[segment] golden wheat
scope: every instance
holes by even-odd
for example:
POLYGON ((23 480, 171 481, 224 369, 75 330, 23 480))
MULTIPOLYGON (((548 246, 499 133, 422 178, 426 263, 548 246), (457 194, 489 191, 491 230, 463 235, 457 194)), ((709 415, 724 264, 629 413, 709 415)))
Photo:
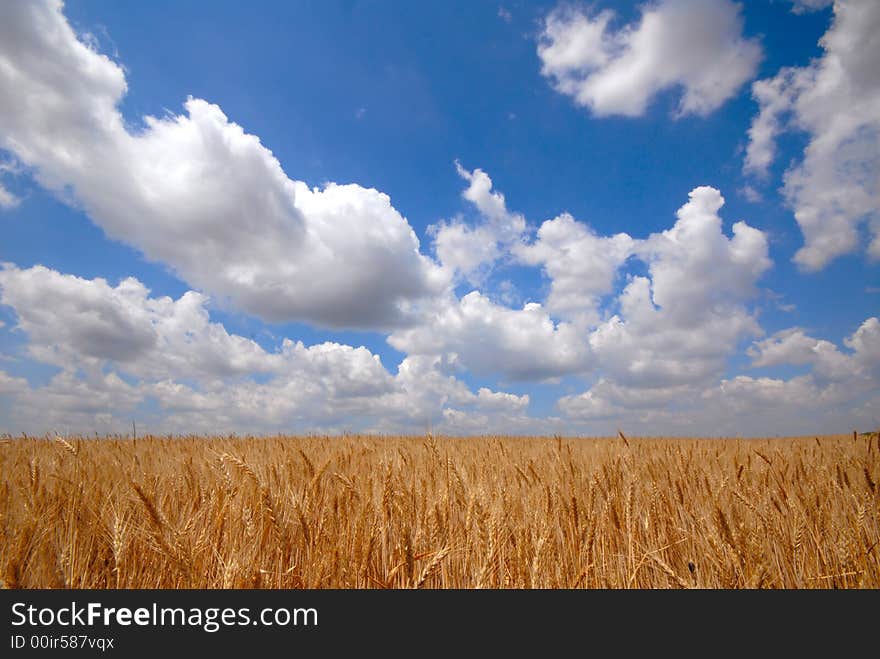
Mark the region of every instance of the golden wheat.
POLYGON ((692 440, 625 437, 607 439, 390 437, 190 437, 13 439, 0 445, 3 481, 0 487, 0 577, 6 587, 143 588, 757 588, 880 588, 880 441, 875 434, 819 438, 692 440))

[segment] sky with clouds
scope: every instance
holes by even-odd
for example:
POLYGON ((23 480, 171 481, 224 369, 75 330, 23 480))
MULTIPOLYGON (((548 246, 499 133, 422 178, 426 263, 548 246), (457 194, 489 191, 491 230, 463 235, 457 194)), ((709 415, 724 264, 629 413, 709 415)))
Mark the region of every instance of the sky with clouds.
POLYGON ((453 434, 536 434, 763 435, 839 432, 880 426, 880 4, 873 0, 570 2, 316 3, 120 3, 103 0, 11 0, 0 4, 0 431, 128 433, 134 420, 141 432, 441 432, 453 434))

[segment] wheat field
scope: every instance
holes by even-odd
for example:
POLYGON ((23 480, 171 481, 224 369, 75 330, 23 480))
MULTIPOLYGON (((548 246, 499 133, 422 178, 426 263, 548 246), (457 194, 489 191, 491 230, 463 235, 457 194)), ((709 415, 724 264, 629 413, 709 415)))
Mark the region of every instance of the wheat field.
POLYGON ((0 441, 3 482, 0 491, 0 579, 11 588, 880 588, 880 437, 873 435, 783 439, 487 438, 345 436, 341 437, 17 438, 0 441))

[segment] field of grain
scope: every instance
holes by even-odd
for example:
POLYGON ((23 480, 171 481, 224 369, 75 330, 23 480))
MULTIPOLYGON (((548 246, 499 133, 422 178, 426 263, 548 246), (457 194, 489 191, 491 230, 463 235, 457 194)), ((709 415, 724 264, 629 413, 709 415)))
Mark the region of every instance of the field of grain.
POLYGON ((0 575, 6 587, 67 588, 829 588, 880 587, 880 439, 875 436, 748 440, 384 437, 9 439, 0 442, 0 530, 0 575))

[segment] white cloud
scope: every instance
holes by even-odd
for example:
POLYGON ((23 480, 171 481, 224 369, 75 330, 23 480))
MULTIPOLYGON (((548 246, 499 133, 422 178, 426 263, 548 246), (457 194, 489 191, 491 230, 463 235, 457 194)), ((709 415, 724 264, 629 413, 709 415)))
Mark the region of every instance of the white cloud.
MULTIPOLYGON (((750 351, 755 369, 797 365, 809 371, 788 379, 725 374, 742 341, 763 335, 750 301, 770 264, 766 234, 740 221, 727 232, 719 213, 725 200, 713 187, 694 188, 671 229, 648 236, 601 235, 566 212, 542 223, 534 236, 522 214, 510 211, 486 171, 455 166, 467 185, 462 195, 476 210, 477 220, 441 222, 431 230, 438 263, 420 253, 418 238, 384 193, 354 185, 311 186, 289 178, 267 148, 204 99, 188 99, 185 113, 146 119, 139 129, 125 123, 118 108, 127 88, 123 69, 73 33, 56 0, 0 4, 0 144, 45 186, 83 209, 109 236, 130 243, 198 289, 174 298, 153 296, 139 280, 84 279, 42 267, 0 266, 0 301, 12 309, 31 358, 61 370, 38 387, 0 371, 3 413, 22 429, 128 430, 132 417, 152 429, 226 432, 368 430, 385 431, 526 432, 623 427, 653 432, 767 429, 869 420, 880 374, 880 321, 871 317, 839 346, 795 328, 755 342, 750 351), (218 306, 228 304, 271 321, 296 319, 326 326, 388 329, 388 343, 407 355, 390 372, 370 349, 329 342, 309 346, 285 338, 269 349, 210 320, 208 294, 218 306), (541 380, 573 375, 595 382, 587 391, 559 399, 565 419, 529 417, 530 396, 470 386, 459 378, 463 372, 512 380, 541 380), (457 299, 450 286, 465 279, 479 286, 499 263, 540 267, 550 283, 546 301, 526 303, 509 279, 498 284, 500 302, 479 289, 457 299), (621 277, 629 260, 644 262, 646 275, 621 277)), ((610 11, 589 15, 577 9, 558 9, 546 19, 540 49, 546 76, 596 114, 640 115, 658 93, 681 88, 680 114, 707 114, 729 98, 754 71, 761 49, 743 38, 739 7, 728 1, 662 0, 643 7, 640 21, 618 28, 610 11)), ((779 132, 797 126, 812 136, 805 158, 786 177, 786 195, 812 213, 832 207, 840 225, 855 230, 877 198, 876 104, 877 74, 869 65, 877 43, 867 41, 878 14, 867 5, 841 3, 821 60, 754 85, 762 110, 752 127, 746 162, 751 173, 768 171, 779 132)))
POLYGON ((742 221, 735 222, 732 227, 732 237, 725 237, 719 212, 725 201, 718 190, 707 186, 694 188, 689 194, 689 201, 677 211, 677 221, 671 229, 651 236, 636 249, 649 264, 653 285, 653 300, 659 307, 675 312, 682 322, 691 322, 731 300, 738 301, 751 296, 755 290, 755 282, 771 266, 766 235, 742 221))
POLYGON ((204 295, 190 291, 178 298, 152 297, 142 283, 131 277, 114 286, 102 279, 87 280, 38 266, 23 270, 7 263, 0 271, 0 301, 15 311, 18 328, 27 335, 29 353, 34 359, 63 369, 47 385, 32 388, 22 379, 0 376, 0 392, 13 400, 11 420, 25 430, 72 429, 127 432, 132 418, 145 419, 152 430, 229 432, 290 429, 310 432, 325 429, 423 430, 425 424, 442 427, 444 409, 451 405, 464 414, 500 421, 525 422, 529 398, 481 388, 476 394, 446 370, 438 357, 414 355, 406 357, 393 375, 369 349, 328 342, 310 346, 286 339, 272 352, 248 339, 227 332, 221 324, 210 322, 204 295), (160 413, 145 412, 141 406, 153 400, 160 413))
POLYGON ((631 254, 635 241, 627 234, 621 233, 608 237, 599 236, 587 225, 577 221, 567 212, 543 223, 537 233, 537 239, 531 244, 514 246, 514 253, 522 263, 542 266, 544 273, 552 280, 546 307, 555 314, 575 321, 581 326, 597 322, 599 318, 599 305, 602 297, 613 292, 616 276, 621 266, 631 254))
POLYGON ((503 392, 495 392, 485 387, 481 387, 478 392, 477 399, 482 405, 483 409, 496 409, 514 411, 525 410, 529 403, 530 399, 529 395, 519 395, 503 392))
POLYGON ((7 395, 16 393, 25 390, 28 385, 26 379, 11 376, 0 369, 0 394, 7 395))
POLYGON ((563 4, 546 17, 538 48, 543 73, 558 91, 572 97, 578 105, 589 108, 596 116, 618 115, 641 116, 657 94, 672 89, 682 89, 678 111, 680 115, 707 115, 729 99, 754 75, 762 53, 757 41, 743 38, 739 5, 727 0, 660 0, 642 6, 640 21, 615 29, 612 25, 616 18, 614 12, 606 10, 592 15, 579 8, 563 4))
POLYGON ((456 169, 459 175, 469 183, 468 188, 461 194, 464 198, 474 204, 487 221, 497 232, 501 241, 508 241, 516 239, 525 228, 525 221, 521 214, 512 213, 507 209, 505 197, 502 193, 494 190, 491 178, 482 169, 476 169, 471 172, 463 168, 460 163, 456 162, 456 169))
POLYGON ((592 390, 588 390, 580 394, 561 397, 557 402, 557 406, 566 418, 581 421, 594 421, 600 419, 618 418, 626 413, 622 409, 592 390))
POLYGON ((821 382, 853 383, 860 378, 870 380, 880 375, 880 319, 872 317, 862 323, 852 335, 844 340, 844 345, 851 349, 853 353, 844 353, 832 342, 808 336, 802 329, 794 328, 780 332, 764 340, 755 343, 748 351, 754 367, 766 367, 786 364, 797 365, 810 365, 813 376, 821 382))
POLYGON ((433 236, 434 249, 441 263, 452 273, 460 274, 473 283, 478 285, 483 282, 489 270, 501 254, 496 238, 486 226, 471 227, 459 219, 448 222, 442 222, 429 228, 429 234, 433 236))
POLYGON ((412 304, 441 291, 447 283, 442 271, 420 252, 416 235, 385 194, 355 185, 327 184, 322 190, 288 178, 271 152, 227 117, 218 106, 191 97, 185 104, 186 114, 146 118, 143 130, 129 130, 117 108, 127 88, 123 68, 79 40, 62 14, 59 0, 0 4, 0 146, 31 168, 44 186, 79 204, 110 237, 132 244, 149 258, 170 265, 183 280, 243 310, 271 321, 298 319, 333 327, 392 327, 402 322, 412 304))
MULTIPOLYGON (((0 210, 10 210, 19 206, 21 202, 21 198, 11 192, 0 182, 0 210)), ((0 175, 8 173, 13 175, 20 173, 19 167, 14 161, 0 160, 0 175)))
POLYGON ((480 283, 494 263, 521 239, 526 229, 526 220, 521 214, 508 211, 504 194, 494 190, 491 178, 481 169, 469 171, 456 162, 456 171, 469 184, 461 196, 476 207, 481 217, 481 222, 471 227, 460 219, 431 226, 428 231, 434 237, 434 249, 442 265, 453 274, 458 273, 475 283, 480 283))
POLYGON ((616 381, 635 387, 653 387, 687 383, 706 383, 724 372, 727 359, 732 355, 741 338, 761 333, 759 327, 751 314, 738 304, 725 304, 703 314, 690 326, 684 315, 654 307, 649 279, 637 277, 626 288, 622 297, 622 315, 616 315, 598 327, 590 336, 590 344, 604 373, 616 381))
POLYGON ((745 199, 751 203, 759 203, 763 201, 763 195, 757 190, 753 187, 749 185, 745 185, 738 191, 745 199))
POLYGON ((833 0, 793 0, 793 5, 792 9, 793 13, 800 14, 816 11, 830 6, 833 4, 833 0))
POLYGON ((512 309, 496 304, 478 291, 473 291, 459 300, 448 300, 424 315, 418 325, 393 332, 388 339, 389 344, 401 351, 416 355, 442 355, 447 363, 481 375, 493 374, 519 380, 548 378, 583 371, 590 366, 590 354, 583 333, 570 323, 553 321, 540 304, 528 303, 521 309, 512 309))
MULTIPOLYGON (((345 353, 356 349, 325 343, 321 349, 337 362, 330 370, 315 369, 286 372, 262 384, 250 380, 207 386, 193 387, 176 381, 165 381, 143 385, 144 393, 156 399, 167 414, 158 422, 164 428, 213 431, 235 429, 251 432, 284 430, 306 432, 356 430, 371 432, 421 432, 431 429, 442 431, 449 429, 446 412, 455 408, 458 431, 463 419, 485 421, 484 430, 527 421, 528 397, 481 389, 476 395, 461 381, 444 372, 440 360, 428 357, 407 357, 401 363, 395 376, 384 372, 377 383, 370 378, 356 378, 357 387, 347 390, 338 383, 353 355, 345 353)), ((300 351, 313 351, 317 346, 306 348, 300 347, 300 351)), ((364 357, 370 357, 367 350, 359 348, 364 357)))
POLYGON ((13 308, 18 316, 18 325, 29 337, 29 353, 37 360, 64 368, 80 367, 95 372, 107 361, 123 364, 129 373, 140 376, 221 377, 269 371, 271 366, 265 352, 253 341, 228 334, 222 326, 209 322, 204 295, 190 291, 177 300, 149 297, 149 290, 135 278, 127 278, 114 287, 103 279, 87 280, 39 266, 23 270, 6 263, 0 270, 0 302, 13 308))
POLYGON ((782 116, 790 110, 791 100, 788 90, 798 83, 799 78, 793 74, 797 71, 791 69, 785 69, 774 78, 755 81, 752 86, 752 95, 759 104, 761 109, 760 113, 754 118, 748 131, 749 141, 744 162, 744 172, 767 178, 768 169, 776 157, 776 147, 775 140, 781 129, 782 123, 782 116))
POLYGON ((766 367, 784 364, 801 365, 811 365, 815 374, 825 379, 836 379, 853 373, 850 359, 838 351, 837 346, 828 341, 814 339, 804 334, 802 330, 794 328, 780 332, 769 338, 757 343, 749 349, 748 354, 753 357, 753 366, 766 367))
POLYGON ((10 416, 4 420, 4 430, 13 431, 18 430, 34 434, 80 432, 87 434, 129 432, 131 428, 132 413, 143 398, 139 391, 114 373, 97 373, 79 374, 68 371, 63 371, 53 376, 46 385, 33 388, 23 379, 19 379, 14 390, 1 392, 10 402, 10 416))
POLYGON ((775 157, 775 140, 782 131, 803 131, 809 138, 802 159, 785 172, 783 192, 804 235, 804 245, 795 256, 795 261, 806 270, 819 270, 838 257, 856 250, 859 245, 859 228, 866 223, 874 236, 867 250, 873 258, 880 258, 880 75, 877 63, 880 59, 880 4, 871 0, 839 0, 834 5, 834 23, 820 41, 825 53, 807 66, 783 68, 774 78, 754 82, 753 95, 761 107, 749 131, 749 142, 744 167, 745 172, 765 176, 775 157))
POLYGON ((652 388, 622 385, 602 379, 582 394, 562 397, 557 405, 569 421, 582 424, 593 432, 612 432, 617 426, 638 433, 684 433, 694 435, 754 435, 826 433, 875 428, 880 421, 877 392, 880 387, 880 320, 871 317, 842 343, 852 352, 844 351, 830 341, 811 338, 798 328, 784 331, 754 344, 749 350, 754 367, 763 368, 784 365, 807 366, 808 372, 788 378, 740 375, 703 385, 662 385, 652 388))
POLYGON ((752 377, 742 375, 723 380, 718 386, 703 393, 700 403, 704 406, 703 415, 714 414, 719 424, 733 432, 756 434, 782 433, 787 434, 817 434, 842 431, 847 432, 854 428, 869 430, 877 428, 880 418, 876 411, 880 398, 876 395, 880 382, 877 371, 871 376, 865 371, 847 373, 839 372, 836 377, 829 379, 820 374, 823 364, 817 363, 809 373, 788 378, 752 377))
POLYGON ((498 374, 511 379, 539 379, 599 371, 611 379, 635 386, 654 387, 660 384, 706 382, 722 373, 727 359, 744 337, 761 334, 760 327, 746 304, 756 292, 756 282, 771 265, 765 234, 743 222, 734 223, 731 238, 724 235, 719 211, 724 202, 718 190, 703 186, 692 191, 673 228, 641 240, 622 233, 606 238, 566 214, 543 223, 532 244, 518 243, 511 250, 522 263, 541 265, 552 280, 546 306, 531 302, 518 309, 503 307, 476 290, 458 300, 447 298, 426 309, 416 325, 393 332, 387 342, 405 353, 442 356, 446 362, 482 375, 498 374), (609 305, 619 308, 611 318, 599 303, 614 292, 619 269, 630 255, 646 262, 650 277, 634 277, 609 305))
POLYGON ((865 321, 852 336, 844 340, 845 345, 854 351, 855 360, 864 367, 873 368, 880 366, 880 319, 873 317, 865 321))
POLYGON ((21 199, 9 191, 0 182, 0 209, 9 210, 17 207, 20 203, 21 199))
POLYGON ((578 395, 563 396, 558 402, 558 406, 565 416, 571 419, 590 421, 600 419, 623 420, 636 415, 663 409, 675 401, 694 397, 697 391, 695 387, 688 385, 676 385, 665 387, 644 388, 623 386, 605 379, 601 379, 588 390, 578 395))
POLYGON ((18 326, 28 337, 28 351, 34 359, 72 371, 82 370, 97 374, 110 365, 131 376, 147 380, 182 379, 212 386, 226 379, 245 379, 261 374, 301 381, 300 389, 319 385, 327 395, 360 396, 381 394, 392 389, 392 379, 378 358, 367 350, 328 342, 310 347, 285 339, 277 351, 269 352, 250 339, 228 333, 221 324, 210 322, 206 297, 190 290, 178 299, 149 297, 149 290, 133 277, 124 280, 114 287, 102 279, 87 280, 38 266, 23 270, 7 264, 0 271, 0 301, 15 310, 18 326))
POLYGON ((735 222, 730 239, 724 234, 719 211, 724 202, 719 192, 711 187, 701 187, 691 191, 689 201, 677 212, 678 220, 672 228, 639 241, 633 251, 648 264, 650 277, 632 277, 619 298, 619 313, 600 325, 590 336, 590 344, 606 374, 616 381, 632 386, 648 387, 704 381, 723 372, 725 362, 743 337, 759 334, 761 330, 745 303, 755 294, 756 282, 771 265, 766 237, 762 232, 742 222, 735 222))

